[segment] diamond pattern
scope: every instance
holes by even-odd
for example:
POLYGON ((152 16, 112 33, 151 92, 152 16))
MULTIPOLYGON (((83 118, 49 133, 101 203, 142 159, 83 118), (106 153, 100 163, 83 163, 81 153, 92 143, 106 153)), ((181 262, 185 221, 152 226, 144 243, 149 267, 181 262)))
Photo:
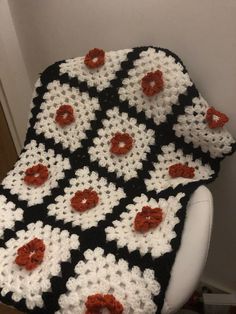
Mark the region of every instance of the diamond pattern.
POLYGON ((120 69, 120 65, 123 61, 127 60, 127 55, 131 50, 126 48, 125 50, 106 52, 105 57, 105 63, 103 66, 93 69, 88 68, 84 63, 84 57, 80 57, 66 60, 66 62, 60 65, 60 73, 67 73, 71 77, 77 77, 80 81, 85 82, 91 87, 96 87, 99 92, 106 88, 110 86, 110 81, 116 78, 116 72, 120 69))
POLYGON ((226 128, 216 128, 210 129, 206 120, 206 116, 207 112, 210 108, 207 102, 201 96, 193 99, 192 105, 186 107, 184 115, 179 115, 176 123, 173 128, 177 136, 179 137, 183 136, 186 143, 193 143, 194 148, 200 147, 203 152, 209 152, 212 158, 217 158, 222 157, 227 154, 232 150, 232 145, 235 141, 231 134, 230 134, 226 128))
POLYGON ((100 248, 96 248, 94 251, 88 250, 84 253, 85 257, 85 260, 78 263, 75 268, 75 278, 72 277, 68 280, 67 285, 68 293, 61 296, 59 301, 62 311, 57 312, 57 314, 61 313, 66 314, 75 313, 82 314, 86 313, 85 302, 88 296, 98 293, 106 294, 111 292, 119 302, 123 305, 124 313, 129 313, 152 314, 156 313, 157 308, 152 299, 154 295, 158 294, 160 290, 160 284, 155 280, 153 270, 147 269, 142 273, 137 265, 131 269, 128 268, 128 263, 122 259, 116 262, 114 254, 104 255, 104 251, 100 248))
POLYGON ((106 214, 112 213, 114 207, 119 204, 120 199, 125 197, 125 194, 121 188, 116 188, 114 184, 109 182, 104 178, 100 178, 96 172, 90 172, 88 168, 85 167, 76 171, 75 177, 71 179, 69 187, 65 188, 64 194, 59 196, 55 199, 55 203, 48 206, 48 215, 56 216, 54 217, 58 220, 62 220, 65 223, 71 222, 73 226, 80 226, 82 230, 85 230, 98 225, 98 222, 105 219, 106 214), (80 191, 86 189, 93 189, 97 194, 99 198, 98 204, 93 208, 84 212, 79 213, 73 209, 70 203, 71 199, 78 190, 80 191))
POLYGON ((112 227, 106 227, 106 236, 108 241, 116 241, 118 248, 127 247, 130 253, 137 250, 143 255, 150 253, 154 259, 168 252, 172 251, 171 240, 177 236, 174 230, 175 225, 179 223, 179 218, 175 215, 181 207, 180 199, 184 196, 184 193, 179 193, 176 197, 170 196, 167 200, 162 198, 157 201, 152 198, 150 199, 144 194, 134 199, 134 203, 127 206, 125 211, 120 215, 120 220, 115 220, 112 227), (145 233, 136 232, 134 228, 134 221, 137 213, 141 211, 144 206, 149 206, 152 208, 161 208, 164 216, 163 220, 156 228, 152 229, 145 233))
POLYGON ((25 147, 25 151, 21 154, 20 158, 16 163, 14 169, 9 172, 7 176, 2 183, 3 187, 10 190, 11 194, 17 195, 19 200, 27 201, 29 207, 30 206, 43 203, 43 197, 50 195, 52 189, 58 187, 58 181, 66 177, 64 171, 71 168, 68 158, 64 158, 58 154, 57 155, 53 149, 46 150, 44 144, 37 144, 35 140, 33 140, 25 147), (48 167, 49 171, 49 178, 44 184, 40 186, 28 185, 24 182, 24 178, 26 169, 33 166, 39 164, 37 163, 41 163, 48 167))
POLYGON ((162 154, 157 156, 158 161, 154 165, 154 170, 150 172, 150 179, 146 179, 145 182, 148 191, 155 190, 159 192, 166 189, 170 187, 175 188, 179 185, 185 185, 191 182, 195 182, 201 180, 208 180, 213 176, 214 172, 208 164, 203 165, 200 159, 193 160, 193 156, 184 154, 181 149, 176 149, 175 144, 171 142, 171 144, 162 147, 162 154), (180 163, 194 168, 194 174, 193 178, 189 178, 179 177, 173 178, 169 172, 169 168, 174 165, 180 163))
POLYGON ((4 195, 0 195, 0 238, 2 238, 4 233, 4 230, 7 229, 14 229, 14 225, 16 221, 21 221, 23 218, 23 211, 21 208, 17 208, 15 204, 12 201, 8 202, 6 197, 4 195))
POLYGON ((98 136, 93 141, 94 145, 89 150, 91 161, 97 161, 101 167, 106 167, 109 172, 115 172, 118 177, 123 176, 126 181, 137 176, 137 170, 142 169, 142 161, 145 160, 146 156, 150 151, 150 145, 153 145, 155 141, 154 132, 152 129, 148 129, 144 124, 138 124, 136 118, 129 118, 128 114, 123 112, 119 112, 118 107, 107 111, 107 117, 109 118, 103 120, 103 128, 98 130, 98 136), (132 148, 126 155, 115 155, 110 152, 111 146, 111 141, 117 132, 127 133, 132 137, 134 143, 132 148))
POLYGON ((90 98, 86 92, 82 93, 77 89, 66 84, 61 85, 60 82, 55 80, 47 85, 48 92, 44 96, 44 101, 41 106, 41 111, 37 116, 37 120, 35 128, 37 134, 43 134, 48 139, 53 139, 57 145, 59 142, 65 149, 68 148, 72 152, 81 147, 81 140, 86 139, 86 130, 90 129, 91 121, 95 119, 95 111, 100 109, 100 106, 96 98, 90 98), (57 113, 60 107, 65 105, 70 105, 74 113, 74 119, 75 121, 67 125, 63 126, 56 122, 57 113))
POLYGON ((118 90, 121 101, 129 100, 128 101, 130 107, 135 106, 138 112, 144 111, 148 119, 152 117, 157 125, 166 121, 166 115, 172 112, 172 107, 174 104, 178 104, 178 96, 186 92, 188 86, 193 85, 187 73, 183 73, 183 67, 180 63, 176 63, 176 60, 171 56, 167 56, 164 51, 160 51, 156 52, 155 48, 150 48, 140 53, 140 58, 134 61, 134 67, 128 73, 128 77, 123 80, 123 86, 118 90), (162 91, 151 97, 144 94, 142 89, 141 82, 144 76, 148 73, 157 71, 158 69, 163 73, 164 87, 162 91))
POLYGON ((0 267, 1 271, 0 276, 1 296, 5 296, 7 293, 12 292, 12 299, 17 302, 23 299, 25 299, 27 307, 33 310, 36 306, 41 308, 45 305, 42 296, 42 292, 50 291, 51 287, 50 279, 54 276, 60 276, 60 263, 66 261, 70 261, 70 250, 79 248, 79 241, 77 235, 70 235, 68 231, 61 231, 57 228, 53 228, 49 225, 43 226, 43 222, 39 222, 27 225, 27 230, 21 230, 17 232, 15 237, 6 242, 6 248, 0 248, 0 267), (32 271, 28 271, 23 268, 18 266, 15 262, 18 249, 30 241, 34 238, 42 239, 46 247, 44 258, 42 263, 37 268, 32 271))

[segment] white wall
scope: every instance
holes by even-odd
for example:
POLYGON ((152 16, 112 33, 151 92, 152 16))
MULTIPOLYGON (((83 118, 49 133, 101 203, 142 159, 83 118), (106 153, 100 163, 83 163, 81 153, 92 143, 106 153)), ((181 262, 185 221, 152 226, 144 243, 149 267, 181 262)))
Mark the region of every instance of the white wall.
POLYGON ((6 0, 0 0, 0 99, 11 133, 17 152, 19 153, 23 144, 28 117, 27 113, 31 96, 32 87, 29 78, 24 62, 22 52, 19 47, 19 43, 12 18, 8 3, 6 0))
MULTIPOLYGON (((191 0, 95 0, 42 0, 38 1, 26 0, 9 0, 12 15, 29 77, 32 85, 40 71, 54 61, 75 56, 82 55, 92 47, 101 47, 106 50, 117 49, 150 44, 168 48, 176 52, 184 61, 193 80, 201 92, 211 104, 228 114, 230 118, 229 129, 236 136, 235 94, 236 82, 236 0, 207 0, 203 1, 191 0)), ((215 202, 215 215, 212 242, 208 261, 204 276, 210 281, 236 291, 235 267, 236 261, 235 224, 235 208, 236 198, 235 194, 236 178, 235 156, 226 159, 222 166, 221 178, 210 186, 213 193, 215 202)), ((27 106, 21 109, 26 114, 27 106)))

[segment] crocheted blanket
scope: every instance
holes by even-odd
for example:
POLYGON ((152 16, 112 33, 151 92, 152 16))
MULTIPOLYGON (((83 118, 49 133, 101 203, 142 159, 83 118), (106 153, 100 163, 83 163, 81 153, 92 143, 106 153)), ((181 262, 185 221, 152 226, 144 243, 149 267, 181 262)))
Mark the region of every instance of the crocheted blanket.
POLYGON ((27 313, 88 314, 110 313, 115 314, 152 314, 161 312, 175 257, 180 245, 188 200, 196 188, 215 179, 218 174, 220 161, 235 150, 235 141, 225 127, 228 117, 208 104, 200 94, 191 80, 181 60, 169 50, 152 47, 143 47, 118 51, 105 52, 101 49, 93 49, 85 56, 58 62, 47 68, 37 81, 33 97, 31 114, 25 144, 18 161, 1 184, 0 193, 0 300, 27 313))

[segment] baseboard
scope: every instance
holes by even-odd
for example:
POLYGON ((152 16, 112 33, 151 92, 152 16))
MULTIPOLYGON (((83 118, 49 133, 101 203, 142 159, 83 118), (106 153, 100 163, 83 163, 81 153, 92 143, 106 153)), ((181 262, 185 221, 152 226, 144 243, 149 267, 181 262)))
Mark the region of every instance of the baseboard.
POLYGON ((220 283, 208 278, 204 277, 203 277, 200 283, 200 287, 206 287, 213 291, 211 292, 222 293, 226 293, 235 294, 236 292, 235 290, 225 286, 220 283))

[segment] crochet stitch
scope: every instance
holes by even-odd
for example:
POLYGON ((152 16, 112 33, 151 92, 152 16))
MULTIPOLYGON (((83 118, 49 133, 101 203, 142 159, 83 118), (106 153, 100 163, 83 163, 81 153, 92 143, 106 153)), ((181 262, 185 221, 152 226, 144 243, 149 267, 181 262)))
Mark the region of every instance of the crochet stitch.
POLYGON ((41 164, 38 164, 34 166, 30 168, 29 168, 25 171, 25 175, 24 180, 26 184, 39 186, 43 184, 48 178, 49 173, 47 167, 41 164))
POLYGON ((169 167, 169 175, 173 178, 181 177, 186 178, 193 178, 194 176, 194 168, 180 163, 178 163, 169 167))
POLYGON ((17 250, 17 254, 18 254, 15 260, 16 264, 17 264, 24 267, 28 270, 32 270, 38 266, 43 260, 45 248, 45 246, 42 240, 35 238, 25 245, 21 247, 17 250))
POLYGON ((150 72, 145 75, 142 80, 142 89, 145 95, 150 96, 152 96, 158 93, 162 90, 164 85, 162 72, 159 70, 158 70, 154 72, 150 72))
POLYGON ((120 155, 126 154, 126 153, 132 149, 133 143, 132 137, 127 133, 121 133, 117 132, 111 140, 111 146, 110 151, 115 154, 120 155))
POLYGON ((95 68, 99 67, 103 65, 105 61, 105 53, 102 49, 94 48, 94 49, 89 51, 87 55, 85 57, 84 62, 87 67, 91 68, 95 68))
POLYGON ((95 294, 97 295, 89 296, 86 302, 86 305, 87 309, 86 314, 98 314, 102 312, 99 312, 105 308, 109 309, 109 313, 114 314, 122 314, 123 312, 123 306, 115 299, 113 295, 107 294, 108 295, 95 294))
POLYGON ((210 128, 212 128, 223 127, 225 123, 227 123, 229 119, 228 118, 226 115, 216 110, 212 107, 207 110, 206 119, 210 128))
POLYGON ((236 147, 235 141, 226 128, 228 117, 208 105, 196 88, 181 60, 169 50, 155 47, 138 48, 107 52, 97 48, 90 50, 86 56, 57 62, 46 69, 36 82, 25 145, 16 164, 3 181, 0 187, 0 300, 24 312, 36 314, 97 314, 101 311, 116 314, 160 314, 162 309, 171 275, 171 270, 180 246, 188 200, 196 188, 214 180, 218 174, 221 160, 227 155, 233 153, 236 147))
POLYGON ((74 120, 73 108, 69 105, 63 105, 56 111, 56 115, 55 120, 59 125, 63 127, 72 123, 75 119, 74 120))
POLYGON ((134 227, 136 231, 145 232, 151 229, 156 227, 161 223, 162 219, 162 210, 159 208, 152 208, 148 206, 144 206, 141 212, 137 213, 134 223, 134 227))
POLYGON ((96 191, 94 191, 90 189, 86 189, 82 191, 77 191, 74 196, 71 200, 71 205, 75 210, 83 212, 96 206, 99 201, 98 195, 97 195, 96 191))

